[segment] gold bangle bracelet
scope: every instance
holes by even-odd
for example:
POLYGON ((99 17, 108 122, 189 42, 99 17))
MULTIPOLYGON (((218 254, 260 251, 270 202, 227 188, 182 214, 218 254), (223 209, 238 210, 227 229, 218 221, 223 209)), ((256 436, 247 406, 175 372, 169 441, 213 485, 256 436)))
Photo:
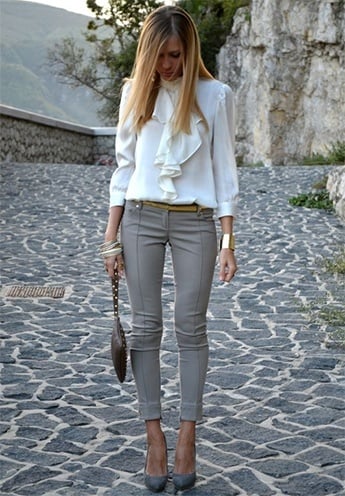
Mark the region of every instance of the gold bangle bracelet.
POLYGON ((122 253, 122 247, 117 247, 119 248, 113 248, 106 251, 101 252, 101 256, 104 258, 108 258, 114 256, 116 256, 122 253))
POLYGON ((121 244, 119 241, 115 240, 116 241, 111 241, 104 243, 99 246, 99 250, 102 252, 107 250, 121 246, 121 244))
POLYGON ((230 249, 234 251, 235 249, 235 238, 234 234, 228 234, 223 234, 220 241, 220 250, 221 250, 225 248, 230 249))

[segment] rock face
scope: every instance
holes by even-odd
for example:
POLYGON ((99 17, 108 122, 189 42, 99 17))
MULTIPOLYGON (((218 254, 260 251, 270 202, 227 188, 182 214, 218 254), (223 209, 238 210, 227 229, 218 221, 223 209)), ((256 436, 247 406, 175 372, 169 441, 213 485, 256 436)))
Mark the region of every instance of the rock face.
POLYGON ((237 132, 238 158, 245 163, 262 162, 267 165, 297 163, 301 158, 317 153, 327 154, 327 147, 337 141, 345 141, 345 0, 252 0, 250 7, 242 8, 237 11, 232 31, 219 55, 219 78, 230 85, 236 93, 237 111, 237 132))
POLYGON ((327 183, 327 188, 330 197, 333 201, 335 208, 336 213, 345 221, 345 167, 337 167, 329 173, 327 183))

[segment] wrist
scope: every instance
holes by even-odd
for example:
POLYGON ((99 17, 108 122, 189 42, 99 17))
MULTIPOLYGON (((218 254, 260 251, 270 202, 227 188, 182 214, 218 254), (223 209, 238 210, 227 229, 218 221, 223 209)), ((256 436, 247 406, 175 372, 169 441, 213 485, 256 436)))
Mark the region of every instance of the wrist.
POLYGON ((118 232, 113 230, 106 230, 104 238, 105 242, 107 242, 113 240, 118 240, 118 232))
POLYGON ((225 233, 221 236, 220 243, 220 250, 225 249, 229 249, 233 251, 235 250, 235 238, 234 234, 230 233, 225 233))

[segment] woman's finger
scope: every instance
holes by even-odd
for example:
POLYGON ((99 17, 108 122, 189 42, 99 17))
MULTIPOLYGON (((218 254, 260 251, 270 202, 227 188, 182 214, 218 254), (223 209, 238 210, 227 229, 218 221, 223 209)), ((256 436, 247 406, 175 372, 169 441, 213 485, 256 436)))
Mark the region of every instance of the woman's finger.
POLYGON ((115 266, 117 268, 118 272, 120 278, 124 277, 125 273, 125 271, 124 262, 122 254, 121 254, 116 257, 115 266))

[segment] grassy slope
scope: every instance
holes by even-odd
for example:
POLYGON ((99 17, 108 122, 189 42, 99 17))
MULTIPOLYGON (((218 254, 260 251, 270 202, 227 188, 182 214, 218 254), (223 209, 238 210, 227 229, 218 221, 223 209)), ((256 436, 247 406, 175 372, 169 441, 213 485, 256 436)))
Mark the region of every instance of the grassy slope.
POLYGON ((1 26, 1 103, 44 114, 53 117, 77 122, 88 125, 100 125, 96 112, 97 104, 92 94, 84 89, 73 89, 58 82, 50 72, 49 68, 46 64, 46 57, 47 49, 53 47, 55 43, 65 37, 72 36, 79 40, 82 45, 84 41, 82 32, 86 30, 89 17, 72 13, 65 10, 34 3, 17 0, 0 0, 1 26))

